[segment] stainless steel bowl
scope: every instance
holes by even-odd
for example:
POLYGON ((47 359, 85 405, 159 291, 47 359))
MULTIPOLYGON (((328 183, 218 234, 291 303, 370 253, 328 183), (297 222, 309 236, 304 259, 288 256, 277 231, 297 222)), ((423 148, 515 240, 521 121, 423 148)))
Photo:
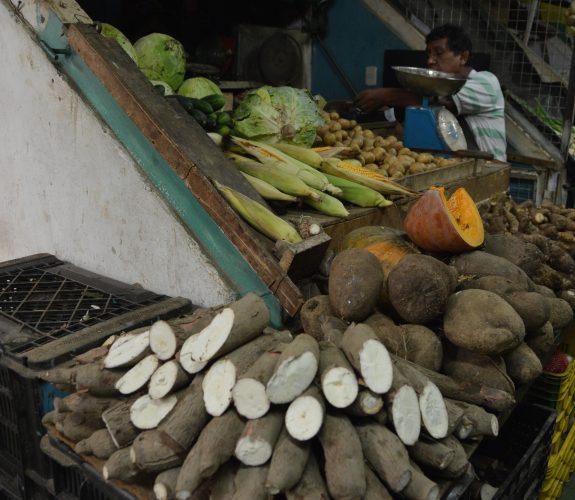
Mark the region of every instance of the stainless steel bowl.
POLYGON ((422 68, 399 66, 394 66, 397 78, 400 84, 406 89, 419 94, 427 96, 437 96, 441 97, 453 95, 459 91, 466 81, 466 78, 460 75, 422 68))

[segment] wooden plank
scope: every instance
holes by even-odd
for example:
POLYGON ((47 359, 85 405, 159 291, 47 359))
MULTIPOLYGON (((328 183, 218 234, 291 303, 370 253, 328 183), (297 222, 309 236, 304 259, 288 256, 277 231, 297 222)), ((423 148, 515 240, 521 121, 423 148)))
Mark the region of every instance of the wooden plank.
POLYGON ((66 33, 70 44, 146 137, 178 175, 210 216, 218 225, 268 287, 273 290, 281 305, 290 316, 295 315, 303 303, 300 291, 282 271, 278 263, 254 238, 251 230, 237 215, 212 185, 209 179, 217 180, 234 188, 261 202, 261 198, 236 169, 226 167, 227 160, 197 123, 179 107, 166 105, 165 99, 155 92, 144 75, 135 69, 134 63, 117 44, 99 35, 90 25, 72 24, 67 29, 66 33))

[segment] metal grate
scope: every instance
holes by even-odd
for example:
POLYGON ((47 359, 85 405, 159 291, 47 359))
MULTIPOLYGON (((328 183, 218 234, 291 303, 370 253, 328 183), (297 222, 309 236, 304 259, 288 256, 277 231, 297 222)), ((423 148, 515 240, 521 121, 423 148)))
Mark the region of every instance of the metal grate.
POLYGON ((568 83, 574 40, 565 24, 566 14, 570 1, 564 0, 472 0, 464 2, 459 0, 392 0, 395 6, 425 34, 431 29, 445 23, 460 25, 467 31, 473 42, 473 51, 490 54, 490 71, 497 75, 508 99, 521 108, 526 116, 555 146, 559 147, 564 110, 567 106, 568 83), (555 129, 548 125, 555 124, 555 129))
POLYGON ((0 317, 16 323, 20 327, 5 329, 0 323, 0 343, 5 354, 18 354, 104 321, 159 301, 165 297, 148 293, 145 300, 130 300, 65 275, 61 271, 62 262, 55 260, 34 265, 27 264, 20 267, 12 267, 4 272, 0 266, 0 317))

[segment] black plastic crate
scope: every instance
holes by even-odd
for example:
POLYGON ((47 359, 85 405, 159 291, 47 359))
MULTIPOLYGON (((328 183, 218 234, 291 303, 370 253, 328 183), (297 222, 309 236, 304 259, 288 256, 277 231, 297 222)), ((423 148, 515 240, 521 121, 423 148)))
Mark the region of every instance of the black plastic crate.
POLYGON ((42 416, 53 408, 53 398, 63 394, 50 384, 37 379, 37 371, 51 368, 71 360, 74 356, 100 344, 110 335, 141 326, 151 324, 158 319, 172 317, 194 309, 187 299, 166 297, 92 273, 61 261, 52 255, 42 254, 0 264, 0 413, 0 472, 13 479, 22 498, 29 498, 34 484, 44 485, 52 474, 47 459, 40 451, 39 443, 44 431, 41 421, 42 416))
POLYGON ((54 495, 58 498, 65 498, 71 500, 136 500, 135 496, 115 485, 113 481, 106 481, 100 473, 91 465, 85 462, 65 444, 51 436, 47 435, 42 438, 41 446, 50 463, 52 474, 54 495))
POLYGON ((545 476, 550 449, 556 415, 553 409, 534 404, 521 404, 516 407, 503 427, 501 433, 497 438, 483 441, 474 454, 471 459, 477 473, 481 479, 498 488, 493 500, 513 499, 532 500, 537 499, 545 476))

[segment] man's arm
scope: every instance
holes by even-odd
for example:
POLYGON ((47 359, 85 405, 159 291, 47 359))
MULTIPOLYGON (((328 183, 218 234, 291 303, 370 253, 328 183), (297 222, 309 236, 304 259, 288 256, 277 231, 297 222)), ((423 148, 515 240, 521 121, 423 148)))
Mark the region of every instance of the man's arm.
POLYGON ((416 106, 421 105, 422 100, 422 96, 400 88, 381 88, 377 89, 371 89, 365 90, 358 94, 354 102, 361 109, 366 112, 373 111, 385 106, 392 107, 397 107, 416 106))

